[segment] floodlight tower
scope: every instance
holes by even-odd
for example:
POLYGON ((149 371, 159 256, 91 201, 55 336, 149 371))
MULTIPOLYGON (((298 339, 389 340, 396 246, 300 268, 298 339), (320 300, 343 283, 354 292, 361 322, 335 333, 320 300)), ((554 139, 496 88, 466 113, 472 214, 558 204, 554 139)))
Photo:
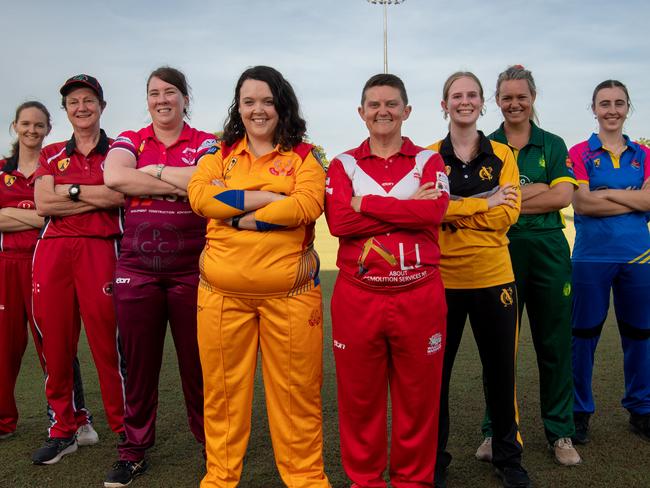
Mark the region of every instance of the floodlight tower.
POLYGON ((405 2, 407 0, 366 0, 372 4, 378 4, 383 5, 383 11, 384 25, 383 29, 384 51, 384 73, 388 73, 387 47, 387 5, 392 4, 398 5, 405 2))

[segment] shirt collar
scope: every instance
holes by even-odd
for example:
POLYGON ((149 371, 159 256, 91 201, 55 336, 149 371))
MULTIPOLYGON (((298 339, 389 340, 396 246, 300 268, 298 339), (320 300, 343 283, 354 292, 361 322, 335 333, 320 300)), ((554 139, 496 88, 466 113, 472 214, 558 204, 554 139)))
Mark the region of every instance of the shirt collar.
MULTIPOLYGON (((235 143, 232 152, 233 155, 239 155, 245 152, 249 154, 253 159, 254 157, 252 152, 249 148, 248 140, 245 134, 239 141, 235 143)), ((285 151, 281 150, 280 146, 276 145, 272 152, 275 152, 281 155, 291 155, 293 150, 285 151)))
MULTIPOLYGON (((595 151, 599 149, 605 149, 597 133, 593 133, 588 140, 588 146, 591 151, 595 151)), ((631 141, 627 135, 623 134, 624 139, 627 147, 633 149, 631 150, 636 150, 635 143, 631 141)))
MULTIPOLYGON (((96 145, 91 152, 96 152, 105 156, 108 151, 110 145, 109 140, 104 130, 100 128, 100 134, 99 139, 96 145)), ((73 154, 76 148, 76 143, 74 133, 71 138, 67 142, 65 148, 66 154, 69 158, 73 154)))
MULTIPOLYGON (((454 150, 451 140, 450 133, 448 133, 441 143, 439 152, 444 159, 445 156, 449 157, 453 157, 457 159, 454 150)), ((479 135, 479 151, 476 157, 478 157, 481 153, 489 156, 494 154, 492 146, 490 142, 487 138, 482 131, 477 131, 479 135)))
MULTIPOLYGON (((525 146, 532 145, 542 147, 544 143, 543 132, 531 119, 530 123, 531 127, 531 131, 529 139, 525 146)), ((505 131, 504 123, 501 123, 498 129, 493 133, 491 137, 497 142, 509 145, 505 131)))
MULTIPOLYGON (((419 148, 407 137, 402 136, 402 144, 400 148, 396 153, 408 157, 415 157, 419 152, 419 148)), ((355 158, 359 160, 367 158, 378 157, 371 152, 370 145, 370 140, 368 137, 355 151, 355 158)))

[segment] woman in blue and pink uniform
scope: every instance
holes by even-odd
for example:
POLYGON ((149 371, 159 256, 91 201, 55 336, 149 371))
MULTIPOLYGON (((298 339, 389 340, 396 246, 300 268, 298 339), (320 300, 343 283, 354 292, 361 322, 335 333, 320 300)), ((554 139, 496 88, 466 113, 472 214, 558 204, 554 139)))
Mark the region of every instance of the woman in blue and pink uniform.
POLYGON ((171 67, 162 67, 153 71, 147 80, 147 102, 152 124, 140 130, 122 132, 112 146, 106 161, 106 178, 109 186, 127 195, 125 230, 115 276, 114 294, 120 337, 127 368, 125 414, 124 422, 126 437, 118 447, 119 459, 107 473, 105 487, 125 486, 146 470, 145 451, 154 445, 159 376, 168 321, 176 348, 190 428, 199 443, 204 444, 202 374, 197 341, 196 316, 197 290, 199 275, 199 256, 205 244, 205 220, 192 212, 186 196, 187 185, 201 156, 216 148, 214 135, 194 129, 184 122, 189 107, 189 88, 183 73, 171 67))
POLYGON ((624 353, 625 395, 621 403, 628 410, 631 430, 650 441, 650 299, 650 235, 647 223, 650 210, 650 149, 632 141, 622 131, 631 106, 627 87, 619 81, 607 80, 597 85, 593 93, 591 106, 600 130, 572 148, 569 154, 579 186, 573 200, 575 215, 576 239, 573 252, 573 285, 574 299, 572 323, 573 339, 573 368, 575 395, 574 416, 576 427, 574 442, 582 444, 589 441, 589 420, 595 409, 591 386, 595 350, 608 312, 611 290, 614 296, 614 305, 624 353))

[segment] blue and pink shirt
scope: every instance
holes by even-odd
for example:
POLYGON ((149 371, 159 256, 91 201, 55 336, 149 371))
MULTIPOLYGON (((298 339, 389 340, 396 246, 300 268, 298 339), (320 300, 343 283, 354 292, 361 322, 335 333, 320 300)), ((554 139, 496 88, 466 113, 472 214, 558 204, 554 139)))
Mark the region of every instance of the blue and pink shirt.
MULTIPOLYGON (((575 214, 576 237, 572 259, 577 262, 640 263, 650 263, 650 233, 648 229, 648 214, 643 212, 632 212, 620 215, 598 217, 575 214)), ((572 147, 568 153, 574 168, 577 184, 589 185, 590 191, 609 189, 619 189, 638 190, 650 176, 650 149, 634 142, 624 135, 627 146, 618 159, 604 147, 597 134, 592 134, 591 138, 572 147)))

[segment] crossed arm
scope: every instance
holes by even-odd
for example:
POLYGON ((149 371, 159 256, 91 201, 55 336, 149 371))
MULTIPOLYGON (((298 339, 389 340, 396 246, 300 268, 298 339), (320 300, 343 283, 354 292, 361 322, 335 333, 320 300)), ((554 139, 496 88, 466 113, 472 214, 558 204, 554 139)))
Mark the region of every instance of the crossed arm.
POLYGON ((53 175, 44 175, 36 178, 34 195, 38 216, 50 216, 60 217, 78 214, 94 210, 118 207, 124 204, 124 197, 122 193, 113 190, 104 185, 80 185, 80 200, 76 202, 70 199, 69 193, 70 184, 61 184, 55 185, 53 175))

